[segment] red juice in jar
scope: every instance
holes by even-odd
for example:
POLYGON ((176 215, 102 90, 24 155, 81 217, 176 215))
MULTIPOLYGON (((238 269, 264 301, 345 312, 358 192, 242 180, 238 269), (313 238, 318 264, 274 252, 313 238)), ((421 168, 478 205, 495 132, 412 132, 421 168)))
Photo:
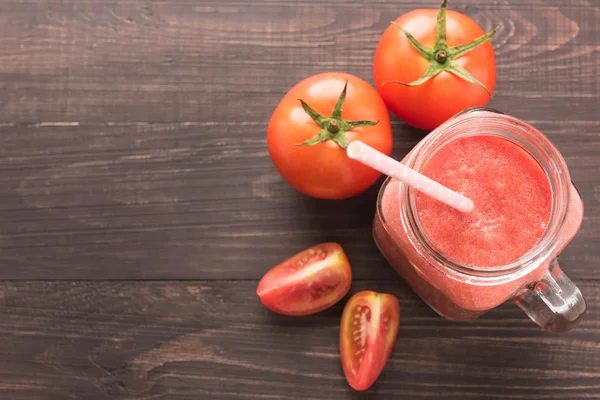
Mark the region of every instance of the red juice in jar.
POLYGON ((557 255, 575 235, 583 218, 583 204, 577 191, 570 181, 567 168, 557 149, 539 132, 532 127, 511 117, 485 110, 475 110, 461 114, 439 127, 420 142, 402 162, 449 188, 473 200, 476 209, 469 213, 462 213, 393 179, 387 179, 380 192, 373 230, 375 240, 383 255, 419 296, 442 316, 455 320, 470 320, 510 299, 514 300, 534 321, 549 331, 565 331, 575 326, 585 311, 585 301, 577 288, 562 272, 556 261, 557 255))
POLYGON ((520 147, 504 139, 493 136, 471 136, 454 140, 439 150, 424 166, 422 173, 445 186, 471 199, 476 206, 472 212, 464 213, 452 208, 421 192, 417 194, 418 217, 425 233, 434 244, 451 259, 464 264, 485 267, 500 266, 516 260, 526 253, 541 237, 549 220, 552 203, 552 196, 549 182, 538 163, 520 147))

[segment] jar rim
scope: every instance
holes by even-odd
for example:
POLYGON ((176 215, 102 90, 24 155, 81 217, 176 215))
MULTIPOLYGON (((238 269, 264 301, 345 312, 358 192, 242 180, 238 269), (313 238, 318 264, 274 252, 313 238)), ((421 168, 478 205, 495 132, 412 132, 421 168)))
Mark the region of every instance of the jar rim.
POLYGON ((417 191, 400 182, 399 187, 399 208, 402 220, 409 234, 409 239, 422 249, 422 254, 432 266, 471 276, 485 277, 490 276, 502 276, 525 270, 529 271, 535 269, 557 246, 568 208, 570 179, 567 166, 561 154, 548 138, 532 126, 516 118, 486 109, 474 109, 458 114, 426 136, 412 151, 406 162, 407 166, 419 171, 439 149, 456 139, 463 137, 483 135, 497 136, 511 141, 525 150, 537 161, 548 178, 552 195, 552 205, 549 221, 543 234, 529 251, 514 261, 498 266, 484 267, 458 262, 445 255, 428 237, 420 223, 416 205, 417 191))

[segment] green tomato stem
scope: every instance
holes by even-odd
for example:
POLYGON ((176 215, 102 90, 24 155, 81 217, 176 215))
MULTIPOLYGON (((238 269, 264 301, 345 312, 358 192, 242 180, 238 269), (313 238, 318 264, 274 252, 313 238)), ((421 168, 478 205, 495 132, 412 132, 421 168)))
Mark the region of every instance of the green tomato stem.
MULTIPOLYGON (((397 81, 388 81, 390 82, 412 87, 420 85, 443 71, 449 72, 460 78, 476 85, 483 89, 491 96, 489 90, 466 70, 455 62, 460 57, 486 42, 494 36, 498 29, 497 28, 476 39, 469 43, 454 47, 448 47, 446 39, 446 18, 447 0, 444 0, 438 12, 436 27, 436 42, 434 47, 430 48, 421 44, 413 35, 408 32, 401 26, 393 22, 405 35, 414 49, 418 51, 420 55, 428 61, 428 67, 422 76, 413 82, 408 83, 397 81)), ((389 82, 383 82, 384 85, 389 82)))
POLYGON ((339 132, 340 128, 338 121, 334 119, 331 119, 328 124, 327 126, 327 130, 331 133, 334 134, 339 132))
POLYGON ((320 128, 320 133, 297 145, 312 146, 325 141, 331 140, 344 149, 348 148, 349 142, 346 136, 346 132, 357 127, 363 127, 376 125, 379 121, 345 121, 341 116, 346 95, 347 89, 347 80, 344 88, 338 99, 330 117, 326 117, 320 114, 304 101, 300 99, 301 105, 305 111, 320 128))

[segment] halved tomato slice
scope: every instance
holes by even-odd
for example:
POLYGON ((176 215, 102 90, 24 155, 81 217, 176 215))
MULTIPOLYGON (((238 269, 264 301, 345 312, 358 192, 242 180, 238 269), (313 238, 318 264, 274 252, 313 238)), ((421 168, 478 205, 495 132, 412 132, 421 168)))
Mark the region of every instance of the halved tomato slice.
POLYGON ((299 316, 313 314, 332 306, 346 295, 351 285, 352 274, 348 260, 341 246, 336 243, 322 243, 305 250, 289 258, 266 273, 258 285, 257 293, 262 303, 268 308, 275 312, 286 315, 299 316))
POLYGON ((366 390, 376 381, 383 369, 391 353, 398 330, 400 319, 400 309, 399 304, 395 296, 388 294, 382 294, 371 291, 363 291, 356 294, 348 301, 343 312, 340 329, 340 349, 342 364, 346 378, 351 387, 357 390, 366 390))

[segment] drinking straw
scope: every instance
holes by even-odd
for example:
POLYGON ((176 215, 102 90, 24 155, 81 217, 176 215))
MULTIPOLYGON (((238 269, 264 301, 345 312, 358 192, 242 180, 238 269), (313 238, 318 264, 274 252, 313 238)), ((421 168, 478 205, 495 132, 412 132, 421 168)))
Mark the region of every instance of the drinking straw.
POLYGON ((360 141, 357 140, 350 143, 347 149, 347 156, 354 159, 380 172, 396 179, 419 191, 424 193, 462 212, 469 212, 473 210, 474 204, 471 200, 460 194, 423 175, 360 141))

